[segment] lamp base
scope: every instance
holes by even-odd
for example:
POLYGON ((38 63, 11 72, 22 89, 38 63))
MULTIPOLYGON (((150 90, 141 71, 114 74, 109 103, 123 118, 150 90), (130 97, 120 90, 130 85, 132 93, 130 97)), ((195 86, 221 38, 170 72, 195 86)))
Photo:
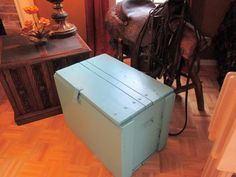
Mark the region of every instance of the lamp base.
POLYGON ((52 29, 50 37, 53 38, 63 38, 75 35, 77 31, 77 29, 74 24, 68 23, 67 22, 63 24, 57 24, 52 27, 52 29))

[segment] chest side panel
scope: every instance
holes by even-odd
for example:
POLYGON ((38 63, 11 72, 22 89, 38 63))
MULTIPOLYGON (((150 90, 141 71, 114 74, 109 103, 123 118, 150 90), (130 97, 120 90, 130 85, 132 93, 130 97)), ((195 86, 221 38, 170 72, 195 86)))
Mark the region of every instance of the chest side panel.
POLYGON ((76 90, 66 82, 59 77, 55 76, 56 85, 62 106, 65 119, 66 123, 70 128, 80 139, 84 143, 88 146, 91 151, 95 154, 97 158, 103 162, 106 166, 114 175, 118 177, 122 177, 122 143, 122 129, 117 126, 100 112, 85 99, 81 98, 78 100, 74 98, 76 90))
POLYGON ((145 160, 154 152, 155 152, 159 145, 160 141, 160 133, 162 128, 162 123, 163 119, 162 114, 164 100, 162 99, 156 102, 153 106, 151 106, 144 111, 135 117, 134 129, 135 135, 134 134, 133 153, 133 166, 134 168, 138 168, 142 163, 145 160))
POLYGON ((168 137, 169 129, 169 124, 171 120, 172 116, 173 109, 175 100, 175 95, 176 94, 172 93, 171 94, 164 98, 163 104, 162 117, 161 129, 160 136, 160 140, 159 144, 158 149, 159 150, 163 149, 166 143, 168 137))

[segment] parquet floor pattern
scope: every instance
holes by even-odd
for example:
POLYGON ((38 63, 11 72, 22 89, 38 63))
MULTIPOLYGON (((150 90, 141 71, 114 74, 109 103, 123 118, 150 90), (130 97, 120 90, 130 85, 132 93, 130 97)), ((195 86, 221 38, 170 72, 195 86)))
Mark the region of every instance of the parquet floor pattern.
MULTIPOLYGON (((112 177, 112 174, 107 170, 75 135, 65 126, 63 115, 56 116, 28 124, 21 126, 17 126, 14 122, 12 109, 1 86, 0 91, 0 177, 112 177)), ((133 177, 200 177, 201 172, 210 150, 211 144, 207 138, 207 130, 210 118, 218 96, 218 87, 215 80, 216 76, 216 72, 214 67, 202 67, 200 74, 203 83, 206 111, 201 113, 197 109, 195 97, 193 90, 189 92, 189 119, 187 129, 180 136, 168 138, 168 142, 164 150, 154 153, 138 170, 134 172, 133 177)), ((170 127, 172 133, 182 127, 184 118, 184 98, 182 93, 176 99, 175 109, 170 127)))

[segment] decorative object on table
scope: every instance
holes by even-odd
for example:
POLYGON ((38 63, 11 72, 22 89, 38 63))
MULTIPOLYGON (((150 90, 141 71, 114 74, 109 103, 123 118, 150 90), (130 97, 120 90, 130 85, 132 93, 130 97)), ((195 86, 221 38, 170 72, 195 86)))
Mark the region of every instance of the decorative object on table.
POLYGON ((54 4, 54 8, 56 11, 56 13, 54 13, 50 16, 55 20, 56 24, 52 27, 52 32, 51 36, 54 38, 62 38, 71 36, 75 34, 77 30, 77 28, 72 24, 67 22, 66 19, 68 15, 68 13, 63 10, 63 6, 62 4, 63 0, 46 0, 54 4))
POLYGON ((38 19, 36 15, 39 10, 40 9, 36 6, 28 6, 24 8, 24 10, 27 14, 32 15, 33 19, 34 20, 26 20, 24 23, 24 27, 21 34, 29 38, 29 40, 33 42, 37 45, 41 45, 46 43, 50 35, 50 31, 48 28, 48 27, 50 24, 50 20, 46 18, 42 17, 38 19))

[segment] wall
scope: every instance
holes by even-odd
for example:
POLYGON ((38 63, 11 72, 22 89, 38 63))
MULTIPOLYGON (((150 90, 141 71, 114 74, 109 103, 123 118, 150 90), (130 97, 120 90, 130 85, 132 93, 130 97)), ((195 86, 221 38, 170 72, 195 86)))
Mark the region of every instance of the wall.
MULTIPOLYGON (((63 1, 64 9, 69 15, 67 19, 69 20, 67 21, 73 24, 78 28, 78 32, 82 38, 86 41, 86 31, 85 14, 85 0, 71 0, 67 1, 63 1)), ((39 16, 42 17, 51 18, 51 14, 52 14, 54 10, 53 8, 53 4, 52 4, 45 0, 34 0, 35 4, 39 7, 40 11, 39 12, 39 16)))
POLYGON ((110 7, 114 6, 116 2, 116 0, 109 0, 109 3, 110 7))
POLYGON ((4 26, 7 33, 8 35, 13 34, 17 32, 20 32, 21 29, 20 24, 19 17, 18 17, 14 2, 14 0, 0 0, 0 16, 3 21, 4 26))
POLYGON ((226 11, 229 5, 230 0, 194 0, 192 1, 193 5, 192 9, 193 13, 193 18, 194 18, 197 25, 204 34, 209 36, 212 37, 215 35, 219 26, 219 25, 222 21, 226 11))
POLYGON ((215 35, 219 26, 222 21, 227 10, 230 2, 230 0, 207 0, 205 4, 204 14, 204 18, 202 22, 202 29, 211 36, 215 35))

